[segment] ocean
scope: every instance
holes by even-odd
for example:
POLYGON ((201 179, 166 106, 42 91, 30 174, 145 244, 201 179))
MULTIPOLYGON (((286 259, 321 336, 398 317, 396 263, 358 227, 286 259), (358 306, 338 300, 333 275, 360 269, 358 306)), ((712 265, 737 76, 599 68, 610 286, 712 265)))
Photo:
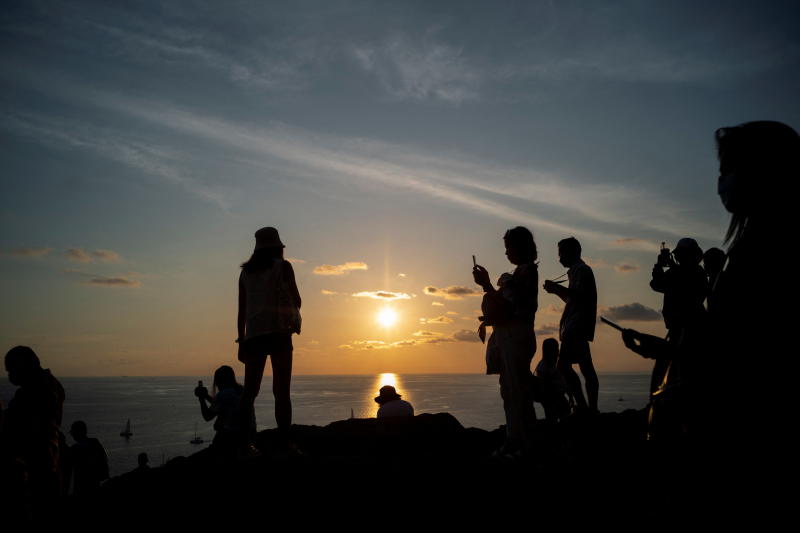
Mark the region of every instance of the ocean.
MULTIPOLYGON (((128 472, 136 466, 138 453, 147 452, 151 466, 158 466, 174 456, 187 456, 209 445, 214 436, 213 423, 203 421, 193 390, 200 379, 211 390, 211 376, 188 377, 131 377, 59 378, 66 391, 63 425, 65 434, 74 420, 85 420, 89 429, 89 436, 99 438, 107 451, 112 476, 128 472), (129 419, 133 436, 128 439, 119 436, 129 419), (204 444, 190 444, 195 432, 203 440, 204 444)), ((387 374, 376 375, 292 376, 293 423, 307 425, 324 425, 353 416, 360 418, 376 416, 377 406, 373 399, 382 385, 394 385, 403 398, 411 402, 417 413, 450 412, 465 426, 493 430, 505 422, 497 377, 477 374, 387 374)), ((646 406, 648 396, 649 374, 600 374, 599 409, 605 413, 646 406)), ((258 430, 275 427, 271 389, 271 377, 266 375, 256 405, 258 430)), ((5 377, 0 380, 0 397, 6 407, 16 390, 5 377)), ((537 404, 537 416, 543 416, 543 409, 537 404)))

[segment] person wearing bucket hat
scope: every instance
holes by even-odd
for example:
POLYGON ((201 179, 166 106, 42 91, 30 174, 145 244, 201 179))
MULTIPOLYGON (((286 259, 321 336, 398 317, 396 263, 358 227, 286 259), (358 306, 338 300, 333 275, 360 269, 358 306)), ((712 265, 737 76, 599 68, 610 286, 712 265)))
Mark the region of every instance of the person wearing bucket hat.
POLYGON ((377 418, 382 418, 404 416, 414 416, 414 411, 413 407, 409 402, 402 400, 400 395, 396 392, 396 388, 390 385, 385 385, 379 390, 379 395, 373 399, 380 405, 377 414, 377 418))
POLYGON ((273 373, 273 392, 275 399, 275 415, 278 428, 286 437, 291 426, 292 416, 290 389, 293 350, 291 335, 300 333, 301 325, 300 307, 301 299, 292 266, 283 256, 284 246, 275 227, 264 227, 255 232, 255 248, 249 260, 242 264, 239 280, 238 331, 238 357, 245 365, 244 391, 241 402, 243 420, 250 420, 253 415, 254 402, 259 392, 267 357, 270 357, 273 373))

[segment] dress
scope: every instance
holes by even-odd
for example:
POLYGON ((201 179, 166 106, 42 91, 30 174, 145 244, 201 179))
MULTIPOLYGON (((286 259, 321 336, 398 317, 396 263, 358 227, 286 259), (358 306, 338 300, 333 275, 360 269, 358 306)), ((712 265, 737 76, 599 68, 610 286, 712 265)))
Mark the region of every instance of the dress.
POLYGON ((596 284, 592 269, 582 260, 578 259, 575 264, 571 266, 567 273, 569 281, 569 298, 565 305, 560 322, 561 357, 570 364, 574 364, 591 359, 589 343, 594 337, 596 321, 597 299, 596 284))
POLYGON ((530 365, 536 350, 536 341, 534 331, 534 319, 538 304, 537 292, 538 288, 538 268, 536 264, 530 263, 518 266, 510 276, 505 275, 501 278, 500 287, 496 293, 487 296, 491 298, 500 298, 506 307, 506 313, 495 319, 489 318, 489 322, 494 328, 487 344, 487 374, 500 374, 499 380, 506 418, 507 441, 506 448, 530 448, 532 428, 535 418, 531 389, 531 378, 530 365))

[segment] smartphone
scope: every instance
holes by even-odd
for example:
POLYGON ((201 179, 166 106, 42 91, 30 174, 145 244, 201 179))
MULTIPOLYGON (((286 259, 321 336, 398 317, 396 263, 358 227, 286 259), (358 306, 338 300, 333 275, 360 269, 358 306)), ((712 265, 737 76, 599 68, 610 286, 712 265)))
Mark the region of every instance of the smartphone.
POLYGON ((609 320, 602 316, 600 316, 600 320, 604 323, 620 331, 621 331, 625 330, 623 328, 617 324, 609 320))
POLYGON ((473 266, 476 267, 477 265, 476 260, 476 256, 474 255, 472 255, 473 266))

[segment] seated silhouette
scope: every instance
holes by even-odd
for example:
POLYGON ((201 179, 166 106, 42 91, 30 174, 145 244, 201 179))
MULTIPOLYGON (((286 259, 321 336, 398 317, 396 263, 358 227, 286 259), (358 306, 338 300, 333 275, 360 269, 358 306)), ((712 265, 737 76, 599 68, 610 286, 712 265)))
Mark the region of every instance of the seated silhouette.
POLYGON ((109 478, 109 471, 108 458, 104 448, 98 439, 89 437, 86 423, 79 419, 71 425, 70 434, 76 442, 70 449, 70 463, 72 471, 73 487, 73 494, 80 497, 97 491, 103 481, 109 478))
POLYGON ((373 400, 380 405, 377 414, 377 418, 384 418, 406 416, 414 416, 414 411, 413 407, 409 402, 402 400, 400 395, 396 392, 395 387, 388 385, 381 387, 379 395, 373 400))

